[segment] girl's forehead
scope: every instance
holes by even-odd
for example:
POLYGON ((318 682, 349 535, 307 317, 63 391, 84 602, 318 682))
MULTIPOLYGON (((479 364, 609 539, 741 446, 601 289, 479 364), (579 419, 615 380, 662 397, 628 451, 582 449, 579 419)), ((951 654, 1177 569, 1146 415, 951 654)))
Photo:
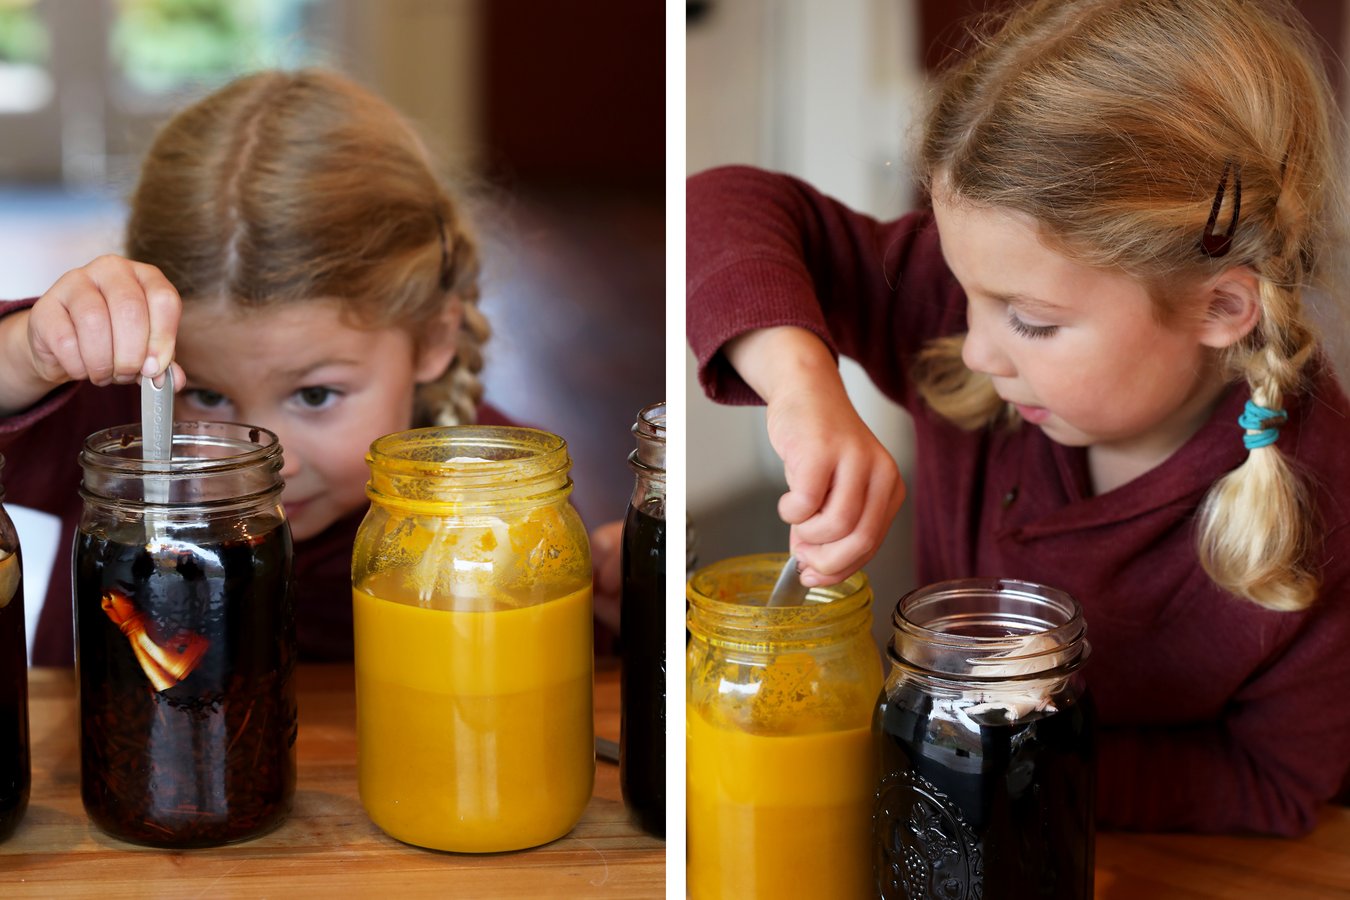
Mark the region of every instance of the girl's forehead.
POLYGON ((358 358, 369 354, 376 345, 385 345, 391 340, 411 340, 404 330, 394 327, 372 327, 361 324, 339 302, 322 299, 256 307, 250 307, 228 302, 185 303, 178 338, 179 349, 190 358, 179 358, 183 362, 205 363, 216 360, 248 360, 256 364, 273 363, 280 359, 358 358))
POLYGON ((340 300, 326 298, 258 304, 222 297, 185 299, 183 306, 183 318, 234 326, 251 327, 266 327, 297 322, 340 322, 348 325, 347 319, 354 321, 340 300))

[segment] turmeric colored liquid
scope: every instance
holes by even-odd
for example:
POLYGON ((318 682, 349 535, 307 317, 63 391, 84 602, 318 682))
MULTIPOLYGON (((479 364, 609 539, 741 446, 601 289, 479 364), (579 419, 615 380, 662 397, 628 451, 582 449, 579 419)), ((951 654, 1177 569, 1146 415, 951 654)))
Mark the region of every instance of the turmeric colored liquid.
POLYGON ((788 735, 758 735, 708 720, 692 709, 687 714, 687 746, 688 892, 693 900, 772 898, 867 898, 873 896, 871 865, 871 809, 875 778, 874 747, 870 728, 788 735))
POLYGON ((392 583, 377 580, 354 593, 359 786, 362 803, 373 822, 394 838, 423 847, 464 852, 492 852, 527 848, 562 837, 575 825, 591 795, 594 780, 592 611, 590 587, 535 606, 472 612, 419 608, 392 583))

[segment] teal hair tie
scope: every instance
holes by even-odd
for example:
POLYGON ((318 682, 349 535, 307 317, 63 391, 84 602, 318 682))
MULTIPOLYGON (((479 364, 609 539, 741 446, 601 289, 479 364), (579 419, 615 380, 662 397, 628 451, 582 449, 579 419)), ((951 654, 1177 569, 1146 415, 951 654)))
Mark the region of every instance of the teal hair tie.
POLYGON ((1243 438, 1244 446, 1249 450, 1268 446, 1276 442, 1279 436, 1279 427, 1288 419, 1284 409, 1274 410, 1259 406, 1249 399, 1237 423, 1247 431, 1243 438))

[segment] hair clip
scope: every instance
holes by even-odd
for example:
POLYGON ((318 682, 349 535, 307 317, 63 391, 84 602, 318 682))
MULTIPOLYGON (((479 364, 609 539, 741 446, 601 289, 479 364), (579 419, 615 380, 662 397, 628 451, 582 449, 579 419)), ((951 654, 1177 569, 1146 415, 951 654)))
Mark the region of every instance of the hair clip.
POLYGON ((1241 206, 1241 177, 1240 166, 1236 166, 1230 158, 1225 163, 1205 229, 1199 243, 1199 250, 1213 260, 1225 256, 1231 248, 1232 240, 1236 232, 1241 206), (1232 215, 1226 231, 1220 235, 1214 231, 1225 196, 1230 170, 1233 175, 1233 190, 1232 215))

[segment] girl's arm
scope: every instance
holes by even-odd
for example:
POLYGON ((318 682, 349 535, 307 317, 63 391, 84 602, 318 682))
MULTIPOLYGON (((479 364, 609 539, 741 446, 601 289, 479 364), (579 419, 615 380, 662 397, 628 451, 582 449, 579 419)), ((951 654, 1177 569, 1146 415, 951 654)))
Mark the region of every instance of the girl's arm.
POLYGON ((857 359, 884 393, 906 406, 915 402, 906 373, 909 362, 928 337, 963 327, 963 301, 943 263, 930 216, 920 214, 885 224, 853 211, 793 178, 743 167, 730 167, 696 175, 688 183, 687 250, 688 272, 687 301, 689 341, 699 363, 699 379, 710 398, 727 403, 766 402, 770 442, 783 461, 789 489, 778 506, 781 517, 792 526, 790 541, 803 566, 804 583, 834 584, 866 563, 877 550, 905 494, 895 463, 853 409, 840 378, 835 360, 840 352, 857 359))
POLYGON ((767 405, 768 436, 775 451, 783 461, 788 490, 778 503, 779 516, 790 525, 790 548, 798 559, 803 584, 833 584, 858 570, 875 555, 906 493, 893 458, 857 414, 848 397, 829 347, 808 330, 790 326, 754 330, 730 341, 725 352, 735 370, 767 405))

